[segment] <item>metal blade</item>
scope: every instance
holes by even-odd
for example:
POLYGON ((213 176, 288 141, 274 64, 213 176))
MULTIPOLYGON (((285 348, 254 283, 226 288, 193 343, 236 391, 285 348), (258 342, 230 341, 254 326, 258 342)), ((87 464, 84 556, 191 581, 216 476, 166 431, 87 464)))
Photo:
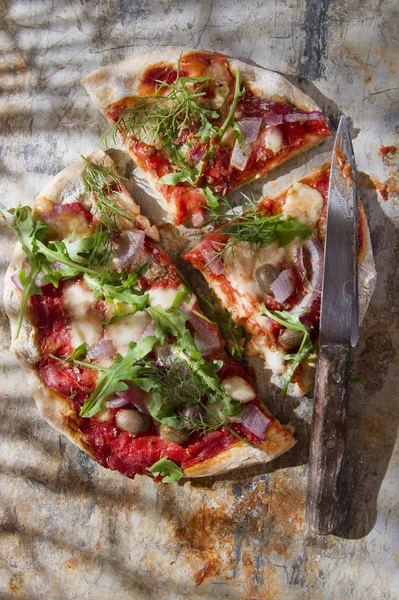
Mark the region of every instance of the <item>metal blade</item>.
POLYGON ((323 289, 321 308, 320 333, 320 345, 335 343, 356 346, 359 337, 358 330, 358 290, 357 281, 358 213, 356 183, 356 169, 352 144, 347 119, 342 115, 339 125, 334 147, 330 178, 328 204, 324 266, 323 289))

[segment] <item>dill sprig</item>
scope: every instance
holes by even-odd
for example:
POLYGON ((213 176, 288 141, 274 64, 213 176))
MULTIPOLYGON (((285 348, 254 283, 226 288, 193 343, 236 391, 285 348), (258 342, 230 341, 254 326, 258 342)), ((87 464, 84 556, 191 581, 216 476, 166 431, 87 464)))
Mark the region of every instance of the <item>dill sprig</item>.
POLYGON ((167 138, 171 140, 176 140, 186 128, 196 126, 203 142, 209 140, 217 131, 208 119, 215 119, 219 118, 219 113, 199 104, 198 100, 206 94, 205 88, 211 81, 211 77, 180 77, 181 56, 177 65, 177 76, 174 82, 157 81, 158 86, 155 95, 133 96, 137 101, 136 105, 127 109, 115 124, 105 134, 102 139, 103 143, 107 144, 109 138, 116 142, 117 134, 121 134, 123 144, 129 135, 132 135, 140 141, 153 143, 159 138, 167 138))
POLYGON ((99 221, 99 228, 104 232, 104 236, 97 237, 102 246, 100 252, 100 247, 93 248, 90 263, 97 259, 100 254, 99 264, 107 264, 112 251, 112 243, 114 231, 118 231, 118 218, 123 218, 134 223, 134 218, 131 213, 122 206, 115 196, 115 192, 118 191, 121 181, 125 178, 118 174, 113 166, 107 167, 95 164, 91 162, 81 154, 82 159, 85 161, 85 168, 82 175, 85 188, 88 193, 93 197, 94 213, 98 215, 99 221))
POLYGON ((116 123, 104 135, 100 143, 107 145, 110 137, 115 144, 119 134, 124 144, 130 136, 148 144, 158 144, 170 159, 174 171, 163 176, 157 183, 169 185, 176 185, 183 182, 202 190, 208 206, 213 213, 217 214, 221 197, 201 181, 204 168, 214 157, 214 143, 216 139, 221 139, 228 127, 232 127, 239 143, 241 143, 241 131, 233 116, 239 99, 245 92, 240 71, 236 72, 235 90, 228 114, 221 126, 217 127, 216 122, 221 116, 218 112, 203 105, 200 100, 206 95, 206 87, 212 82, 212 77, 181 77, 181 55, 177 64, 177 76, 174 82, 157 81, 156 95, 133 96, 137 104, 125 110, 116 123), (190 144, 181 143, 180 138, 186 129, 195 132, 195 136, 208 145, 203 157, 195 166, 186 156, 190 144))

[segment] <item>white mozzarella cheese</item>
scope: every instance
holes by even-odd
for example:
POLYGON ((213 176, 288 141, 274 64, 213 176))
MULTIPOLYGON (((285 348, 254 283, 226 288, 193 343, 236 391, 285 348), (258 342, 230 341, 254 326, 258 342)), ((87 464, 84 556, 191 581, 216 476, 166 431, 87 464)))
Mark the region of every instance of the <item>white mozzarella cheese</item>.
POLYGON ((65 284, 62 299, 63 307, 70 311, 74 318, 84 318, 86 314, 89 310, 94 308, 97 302, 91 290, 83 280, 79 280, 75 281, 70 281, 65 284))
POLYGON ((228 396, 234 400, 244 403, 248 402, 252 400, 257 396, 252 386, 241 377, 237 376, 234 376, 226 378, 222 381, 222 386, 228 396))
POLYGON ((318 191, 307 185, 298 182, 290 186, 283 209, 283 215, 288 215, 312 227, 315 227, 320 216, 320 213, 323 206, 323 197, 318 191))
POLYGON ((283 136, 281 130, 277 127, 265 130, 264 143, 265 147, 271 150, 275 155, 281 150, 283 143, 283 136))
POLYGON ((164 308, 167 309, 171 307, 178 291, 178 289, 174 288, 154 288, 149 290, 149 305, 152 306, 160 305, 164 308))
POLYGON ((140 311, 133 315, 122 318, 119 318, 114 322, 104 326, 104 335, 105 339, 112 341, 118 353, 122 355, 126 354, 130 343, 139 341, 152 321, 150 315, 145 311, 140 311))
POLYGON ((234 289, 242 296, 247 295, 259 301, 264 301, 264 294, 257 282, 256 277, 256 271, 258 267, 266 263, 278 266, 286 257, 287 248, 278 248, 277 242, 274 242, 268 246, 259 250, 255 253, 251 250, 248 244, 238 244, 235 248, 234 256, 231 255, 224 265, 224 274, 231 284, 234 289))
POLYGON ((273 350, 269 348, 265 345, 262 345, 262 349, 265 359, 266 364, 272 371, 276 375, 280 375, 283 373, 285 366, 285 358, 284 360, 285 352, 282 350, 273 350))
POLYGON ((62 307, 68 311, 70 318, 70 330, 72 346, 75 348, 86 341, 89 344, 93 344, 100 340, 102 336, 103 330, 102 322, 104 318, 102 312, 96 309, 96 300, 92 292, 82 279, 77 281, 70 281, 65 284, 62 300, 62 307))
POLYGON ((92 311, 83 319, 75 319, 71 321, 70 326, 71 340, 73 348, 76 348, 80 345, 86 342, 90 345, 96 343, 101 339, 103 332, 103 328, 102 324, 103 316, 100 311, 92 311))

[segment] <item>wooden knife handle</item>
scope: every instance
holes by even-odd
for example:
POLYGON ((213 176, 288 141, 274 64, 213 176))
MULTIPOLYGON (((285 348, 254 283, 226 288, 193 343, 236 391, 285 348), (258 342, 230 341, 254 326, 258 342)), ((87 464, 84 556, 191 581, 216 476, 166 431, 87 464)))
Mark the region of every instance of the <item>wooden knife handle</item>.
POLYGON ((333 532, 345 517, 343 491, 339 489, 339 478, 343 461, 346 419, 348 407, 348 382, 350 347, 344 345, 333 344, 320 347, 317 370, 315 392, 315 400, 309 461, 306 516, 308 526, 313 532, 324 535, 333 532))

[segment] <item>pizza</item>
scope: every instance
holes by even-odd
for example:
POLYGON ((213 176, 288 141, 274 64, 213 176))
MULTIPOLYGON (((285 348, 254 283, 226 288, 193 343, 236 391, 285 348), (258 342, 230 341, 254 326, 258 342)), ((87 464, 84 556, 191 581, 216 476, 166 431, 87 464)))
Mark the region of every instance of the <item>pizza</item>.
POLYGON ((135 55, 119 63, 100 68, 84 79, 83 84, 111 126, 104 139, 121 139, 173 218, 176 225, 184 224, 201 225, 206 217, 218 215, 228 193, 253 180, 261 177, 286 160, 321 142, 330 135, 328 120, 314 101, 279 74, 231 59, 219 53, 171 47, 163 48, 161 59, 159 49, 135 55))
POLYGON ((159 243, 158 229, 150 223, 129 194, 112 161, 101 149, 61 172, 43 190, 31 209, 19 206, 6 216, 19 238, 6 276, 4 300, 12 331, 12 350, 25 371, 31 392, 44 419, 102 465, 130 477, 147 474, 165 482, 175 481, 182 477, 201 477, 269 461, 290 449, 295 443, 291 428, 280 424, 265 407, 256 391, 250 370, 229 356, 217 325, 204 315, 193 292, 183 282, 177 270, 159 243))
MULTIPOLYGON (((253 199, 243 212, 232 217, 231 213, 184 257, 201 272, 225 308, 231 311, 234 321, 243 326, 250 337, 246 347, 249 354, 259 354, 265 359, 265 365, 277 378, 283 393, 289 390, 292 395, 300 396, 310 391, 314 382, 320 315, 326 217, 327 211, 330 164, 323 164, 273 197, 266 197, 257 204, 253 199)), ((363 208, 359 207, 359 318, 363 319, 376 284, 376 273, 372 253, 369 233, 363 208)))

